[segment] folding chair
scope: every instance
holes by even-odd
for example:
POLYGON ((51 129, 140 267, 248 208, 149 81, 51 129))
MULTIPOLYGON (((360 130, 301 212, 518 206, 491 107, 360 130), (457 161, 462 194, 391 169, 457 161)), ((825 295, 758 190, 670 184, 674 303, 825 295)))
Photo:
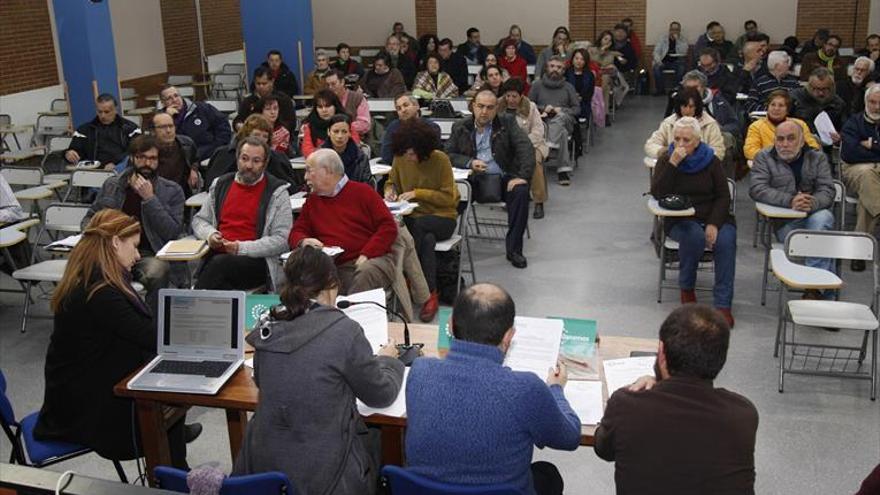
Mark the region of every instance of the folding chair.
POLYGON ((62 201, 67 202, 73 190, 81 188, 100 188, 107 179, 115 175, 115 171, 101 170, 75 170, 71 175, 69 187, 62 201))
POLYGON ((460 204, 464 203, 464 209, 459 212, 457 233, 452 235, 449 239, 437 242, 435 246, 435 252, 449 252, 457 246, 459 246, 459 253, 458 274, 457 279, 460 283, 462 276, 465 250, 466 250, 469 264, 469 272, 471 276, 472 282, 476 284, 475 271, 468 233, 468 214, 472 204, 471 186, 469 182, 465 180, 457 180, 456 185, 458 189, 460 198, 460 204))
POLYGON ((50 111, 56 113, 68 113, 69 110, 67 100, 65 99, 54 99, 50 104, 50 111))
MULTIPOLYGON (((778 391, 783 393, 785 374, 819 375, 871 380, 870 400, 876 400, 877 383, 878 307, 880 292, 878 281, 878 243, 872 235, 859 232, 793 230, 785 239, 784 250, 773 250, 771 254, 773 273, 782 283, 779 299, 778 322, 774 354, 779 356, 779 372, 778 391), (788 289, 840 289, 844 283, 836 274, 820 269, 807 267, 794 263, 790 258, 818 257, 845 260, 862 260, 870 263, 873 282, 869 304, 841 301, 815 300, 787 300, 788 289), (864 331, 860 346, 827 343, 827 339, 820 342, 799 341, 797 335, 798 326, 864 331), (867 372, 862 369, 866 357, 870 358, 870 368, 867 372), (789 337, 788 323, 792 323, 789 337), (870 339, 870 355, 867 349, 870 339)), ((801 330, 801 338, 812 333, 801 330)))
POLYGON ((135 89, 130 87, 122 87, 120 90, 120 98, 124 100, 133 99, 137 99, 138 95, 135 89))
POLYGON ((392 465, 385 465, 381 471, 381 475, 386 478, 394 495, 523 495, 519 490, 512 486, 499 484, 493 485, 461 485, 439 482, 419 476, 401 467, 392 465))
POLYGON ((68 136, 72 134, 70 120, 69 116, 64 115, 60 116, 52 115, 40 115, 37 119, 33 136, 31 142, 32 146, 43 146, 47 144, 49 138, 53 136, 68 136))
POLYGON ((50 183, 62 180, 67 182, 70 178, 70 173, 66 171, 68 163, 64 156, 65 152, 70 146, 72 138, 67 136, 53 136, 48 139, 47 148, 42 160, 41 165, 44 175, 43 180, 50 183))
POLYGON ((229 99, 231 94, 234 99, 240 98, 242 86, 242 76, 237 73, 231 74, 223 73, 213 75, 213 97, 218 98, 229 99))
MULTIPOLYGON (((268 495, 274 494, 285 495, 296 495, 297 491, 284 473, 273 471, 249 475, 229 477, 223 480, 219 493, 221 495, 251 495, 255 494, 268 495)), ((174 468, 163 466, 157 466, 154 470, 154 476, 158 483, 158 488, 181 493, 191 493, 186 480, 189 472, 174 468)))
POLYGON ((238 107, 238 103, 237 100, 223 99, 213 99, 211 100, 207 100, 204 102, 214 107, 219 111, 228 115, 237 111, 238 107))
POLYGON ((221 68, 221 72, 225 74, 238 74, 243 78, 246 73, 246 68, 245 64, 241 63, 226 63, 221 68))
POLYGON ((25 333, 31 302, 31 288, 43 282, 58 283, 63 276, 67 263, 67 259, 51 259, 35 263, 39 240, 44 232, 49 231, 59 233, 75 234, 81 232, 81 223, 88 211, 89 205, 56 203, 49 206, 46 210, 43 224, 34 241, 31 265, 15 270, 11 276, 22 285, 25 295, 20 332, 25 333))
MULTIPOLYGON (((654 215, 659 237, 659 273, 657 287, 657 302, 662 303, 662 292, 663 288, 670 289, 679 288, 678 284, 667 283, 666 271, 678 271, 677 252, 680 244, 666 235, 664 223, 666 218, 677 217, 689 217, 695 215, 695 210, 691 208, 686 210, 670 210, 660 207, 658 201, 650 196, 647 202, 648 209, 654 215)), ((730 208, 731 215, 735 212, 736 198, 736 182, 728 177, 727 181, 731 199, 730 208)), ((712 249, 706 249, 700 264, 711 261, 712 249)), ((713 287, 705 287, 697 286, 694 290, 706 290, 711 291, 713 287)))
POLYGON ((175 86, 188 85, 193 83, 193 75, 169 75, 167 79, 167 84, 175 86))
MULTIPOLYGON (((20 421, 16 420, 13 407, 6 393, 7 389, 5 375, 0 370, 0 425, 11 443, 12 449, 9 462, 31 467, 42 468, 93 452, 90 448, 70 443, 57 441, 46 441, 35 439, 34 430, 39 418, 39 411, 28 414, 20 421)), ((119 460, 112 460, 120 480, 124 483, 128 483, 127 478, 119 460)))

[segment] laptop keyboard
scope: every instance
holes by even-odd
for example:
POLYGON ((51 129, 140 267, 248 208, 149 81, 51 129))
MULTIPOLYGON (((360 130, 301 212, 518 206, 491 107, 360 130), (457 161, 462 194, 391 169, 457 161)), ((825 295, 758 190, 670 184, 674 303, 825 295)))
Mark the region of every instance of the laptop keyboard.
POLYGON ((186 361, 162 360, 159 364, 152 369, 150 373, 159 373, 189 375, 205 376, 211 378, 216 378, 222 376, 224 372, 228 369, 231 363, 227 361, 186 361))

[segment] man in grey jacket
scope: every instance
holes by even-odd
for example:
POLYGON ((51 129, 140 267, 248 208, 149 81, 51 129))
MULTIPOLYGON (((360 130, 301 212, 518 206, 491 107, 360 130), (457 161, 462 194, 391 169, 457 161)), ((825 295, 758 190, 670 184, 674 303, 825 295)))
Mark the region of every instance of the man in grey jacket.
POLYGON ((251 289, 265 284, 270 289, 277 287, 282 275, 278 256, 287 250, 287 238, 292 226, 292 212, 287 188, 289 184, 265 172, 270 151, 265 141, 255 137, 247 137, 239 142, 237 149, 237 172, 223 175, 214 180, 209 189, 209 197, 192 221, 193 232, 198 238, 207 240, 211 251, 198 270, 196 289, 240 290, 251 289))
MULTIPOLYGON (((776 238, 782 243, 787 234, 794 229, 831 230, 835 224, 834 216, 830 210, 834 202, 835 192, 829 164, 825 154, 821 151, 805 146, 802 128, 794 122, 786 121, 777 126, 774 147, 763 150, 755 157, 750 174, 750 197, 757 202, 802 211, 808 215, 804 218, 780 222, 776 226, 776 238)), ((804 263, 808 266, 834 271, 834 261, 826 258, 807 258, 804 263)))
POLYGON ((533 84, 529 93, 529 97, 536 105, 547 126, 547 141, 551 147, 551 156, 545 161, 545 166, 557 166, 559 185, 570 185, 570 173, 573 169, 573 164, 567 150, 568 141, 580 112, 580 99, 574 87, 564 79, 565 62, 561 57, 553 56, 548 60, 543 76, 533 84), (552 149, 556 149, 556 159, 552 159, 553 153, 552 149))
POLYGON ((157 174, 159 151, 155 137, 148 135, 142 135, 135 138, 130 145, 128 166, 121 174, 107 178, 82 222, 83 230, 95 213, 106 208, 117 209, 141 221, 142 233, 139 249, 141 258, 133 268, 134 279, 142 284, 147 291, 147 301, 153 307, 158 290, 169 285, 169 263, 158 259, 154 256, 166 243, 179 237, 183 229, 184 193, 179 185, 157 174))

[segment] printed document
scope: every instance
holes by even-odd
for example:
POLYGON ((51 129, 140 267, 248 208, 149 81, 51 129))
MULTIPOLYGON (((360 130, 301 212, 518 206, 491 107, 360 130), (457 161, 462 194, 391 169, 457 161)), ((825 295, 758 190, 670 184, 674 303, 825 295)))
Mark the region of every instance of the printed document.
POLYGON ((559 355, 560 344, 564 325, 562 320, 524 317, 516 317, 514 322, 515 332, 509 349, 505 358, 504 365, 516 371, 530 371, 535 373, 544 381, 547 377, 550 369, 556 366, 559 355))
POLYGON ((337 302, 345 300, 357 302, 371 301, 384 306, 380 307, 373 304, 361 304, 353 305, 343 310, 348 317, 360 324, 364 331, 366 337, 370 344, 374 354, 378 353, 380 346, 388 342, 388 322, 385 306, 385 292, 382 288, 338 297, 337 302))
POLYGON ((406 412, 406 395, 405 393, 408 375, 410 368, 406 366, 404 373, 401 387, 397 397, 393 403, 389 406, 384 408, 373 408, 366 405, 359 399, 356 400, 359 413, 363 416, 369 416, 375 414, 380 414, 395 417, 404 417, 406 412))
POLYGON ((603 405, 602 382, 590 380, 569 380, 563 390, 573 410, 577 413, 582 425, 597 425, 603 416, 603 405))
POLYGON ((639 378, 646 375, 654 376, 654 364, 656 360, 656 356, 644 356, 642 357, 637 357, 607 360, 603 363, 605 375, 605 380, 609 397, 618 389, 630 385, 639 378))

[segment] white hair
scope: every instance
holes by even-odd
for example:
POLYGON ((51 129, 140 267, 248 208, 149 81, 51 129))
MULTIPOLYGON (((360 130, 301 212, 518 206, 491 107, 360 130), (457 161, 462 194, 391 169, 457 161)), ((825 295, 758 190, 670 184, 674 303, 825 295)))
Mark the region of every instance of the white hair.
POLYGON ((316 51, 316 55, 315 58, 324 57, 329 59, 330 57, 329 53, 323 49, 320 49, 316 51))
POLYGON ((768 56, 767 62, 767 66, 769 70, 773 70, 778 64, 783 63, 787 63, 791 68, 791 57, 784 51, 778 50, 776 51, 772 51, 768 56))
POLYGON ((871 59, 868 57, 864 56, 860 56, 855 60, 853 64, 854 66, 860 63, 861 62, 867 62, 868 64, 868 69, 867 71, 869 74, 873 72, 875 68, 875 62, 871 59))
POLYGON ((867 108, 867 106, 869 97, 875 94, 876 93, 880 92, 880 83, 876 83, 878 84, 873 84, 867 87, 867 88, 865 92, 864 101, 867 108))
POLYGON ((673 134, 676 130, 683 129, 690 129, 698 140, 702 139, 701 127, 699 121, 693 117, 686 116, 678 119, 673 125, 673 134))
POLYGON ((315 167, 323 168, 335 175, 340 176, 345 174, 344 164, 336 151, 328 148, 323 148, 314 151, 308 158, 307 161, 315 167))

